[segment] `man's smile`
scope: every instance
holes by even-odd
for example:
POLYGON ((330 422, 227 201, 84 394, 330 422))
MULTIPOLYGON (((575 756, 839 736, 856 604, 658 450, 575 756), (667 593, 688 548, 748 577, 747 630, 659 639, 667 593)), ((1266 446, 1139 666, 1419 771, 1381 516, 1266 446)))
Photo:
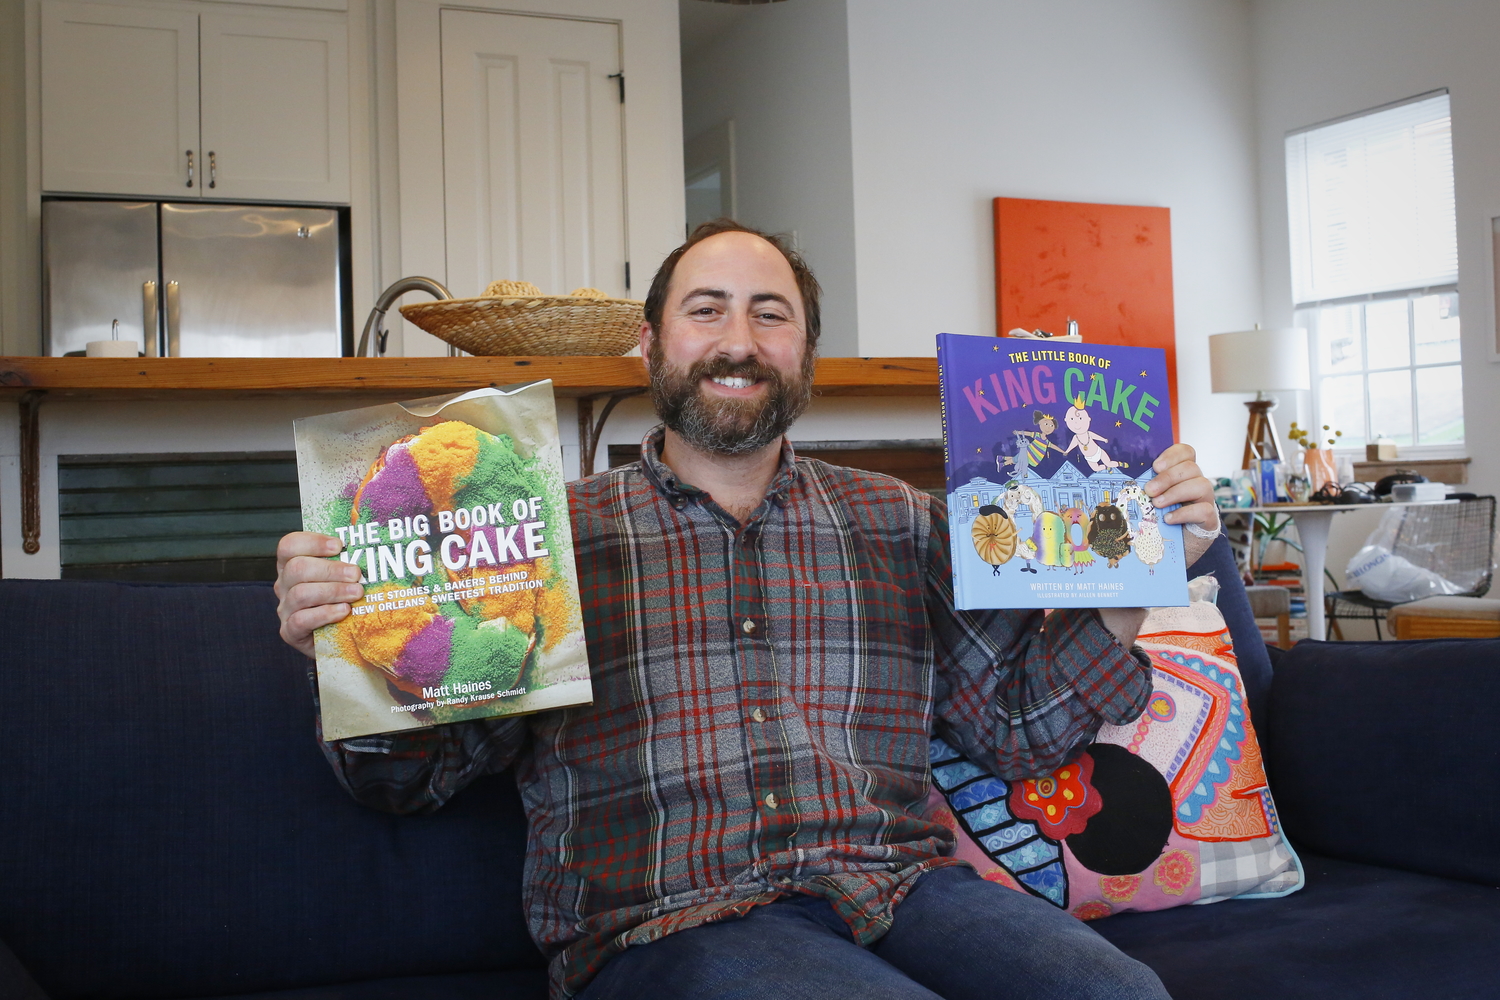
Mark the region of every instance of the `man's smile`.
POLYGON ((727 388, 740 390, 749 389, 758 384, 757 380, 745 376, 729 375, 713 376, 710 380, 716 384, 727 388))

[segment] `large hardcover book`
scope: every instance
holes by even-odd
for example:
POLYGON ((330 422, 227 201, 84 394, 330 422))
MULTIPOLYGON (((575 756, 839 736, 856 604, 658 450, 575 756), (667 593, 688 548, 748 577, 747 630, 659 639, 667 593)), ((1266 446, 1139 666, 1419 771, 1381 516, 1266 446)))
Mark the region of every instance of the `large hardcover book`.
POLYGON ((1152 463, 1174 440, 1164 351, 1160 349, 1072 343, 1048 346, 1045 341, 939 334, 938 343, 955 600, 959 609, 1180 606, 1188 604, 1182 528, 1165 523, 1142 487, 1153 476, 1152 463))
POLYGON ((337 536, 345 545, 338 559, 359 566, 366 593, 343 621, 318 629, 315 640, 323 735, 329 740, 589 703, 592 697, 551 381, 403 403, 394 403, 300 419, 294 423, 304 529, 337 536))

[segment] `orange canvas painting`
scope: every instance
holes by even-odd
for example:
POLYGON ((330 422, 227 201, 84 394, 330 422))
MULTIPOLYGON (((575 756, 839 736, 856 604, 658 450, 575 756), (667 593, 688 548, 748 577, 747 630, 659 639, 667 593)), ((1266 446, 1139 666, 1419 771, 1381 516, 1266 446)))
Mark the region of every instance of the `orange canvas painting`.
POLYGON ((1178 427, 1175 341, 1169 208, 998 198, 994 199, 997 335, 1018 327, 1065 334, 1069 318, 1077 322, 1084 342, 1165 349, 1174 423, 1178 427))

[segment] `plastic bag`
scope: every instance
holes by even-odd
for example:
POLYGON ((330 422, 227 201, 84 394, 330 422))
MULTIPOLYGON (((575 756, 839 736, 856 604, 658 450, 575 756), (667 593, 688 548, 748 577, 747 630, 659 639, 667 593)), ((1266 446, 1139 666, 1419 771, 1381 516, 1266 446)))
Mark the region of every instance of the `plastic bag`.
POLYGON ((1189 599, 1193 602, 1204 601, 1216 604, 1218 595, 1221 588, 1219 583, 1213 574, 1207 574, 1195 578, 1188 582, 1189 599))
MULTIPOLYGON (((1400 509, 1385 512, 1379 525, 1366 540, 1366 544, 1349 561, 1345 570, 1348 584, 1361 590, 1369 597, 1394 603, 1404 603, 1431 596, 1459 594, 1471 589, 1448 579, 1439 572, 1416 564, 1392 551, 1401 526, 1404 512, 1400 509)), ((1441 559, 1436 557, 1437 568, 1441 570, 1441 559)))

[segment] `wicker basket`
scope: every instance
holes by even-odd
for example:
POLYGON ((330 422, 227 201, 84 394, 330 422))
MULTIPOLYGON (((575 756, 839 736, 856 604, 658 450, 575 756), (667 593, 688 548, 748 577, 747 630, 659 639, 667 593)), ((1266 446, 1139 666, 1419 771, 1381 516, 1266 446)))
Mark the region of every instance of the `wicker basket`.
POLYGON ((644 304, 638 301, 610 298, 595 289, 581 288, 566 296, 542 296, 536 286, 526 282, 498 281, 490 284, 484 297, 415 303, 400 307, 401 314, 419 328, 474 356, 544 356, 567 355, 612 356, 624 354, 638 344, 644 304))

